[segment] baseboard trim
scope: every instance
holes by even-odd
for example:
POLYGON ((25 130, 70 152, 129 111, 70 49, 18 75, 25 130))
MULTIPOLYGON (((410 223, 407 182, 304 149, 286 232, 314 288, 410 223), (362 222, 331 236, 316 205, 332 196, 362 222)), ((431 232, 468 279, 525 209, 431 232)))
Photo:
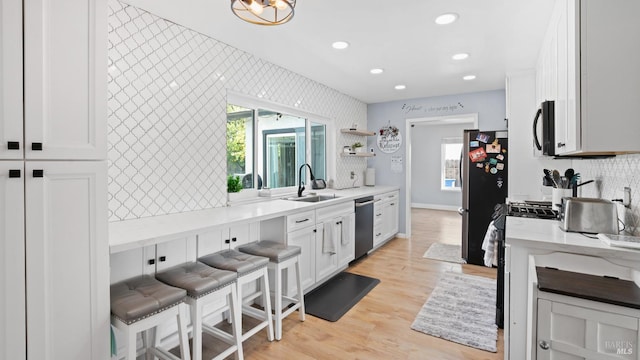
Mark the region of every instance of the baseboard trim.
POLYGON ((413 208, 432 209, 435 210, 456 211, 457 212, 459 207, 448 205, 431 204, 417 203, 412 203, 411 206, 413 208))

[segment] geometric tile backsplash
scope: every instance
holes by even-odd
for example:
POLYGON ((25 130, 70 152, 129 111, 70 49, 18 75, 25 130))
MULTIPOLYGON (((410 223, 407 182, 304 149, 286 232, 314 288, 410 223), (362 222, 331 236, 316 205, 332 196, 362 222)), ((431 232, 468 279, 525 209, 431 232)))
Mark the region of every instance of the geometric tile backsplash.
MULTIPOLYGON (((118 1, 110 0, 109 4, 108 31, 108 101, 109 219, 114 221, 226 206, 226 98, 228 89, 244 94, 317 114, 335 120, 335 129, 349 127, 356 122, 361 129, 366 127, 366 103, 199 33, 118 1)), ((352 169, 362 174, 366 166, 366 159, 337 157, 335 187, 350 186, 349 173, 352 169)), ((341 141, 352 140, 338 133, 337 152, 342 146, 341 141)))
POLYGON ((621 205, 617 205, 619 219, 624 222, 626 228, 625 232, 636 236, 640 236, 640 155, 636 154, 633 155, 619 155, 615 157, 607 159, 581 160, 573 160, 573 166, 575 171, 581 173, 581 181, 594 180, 595 183, 585 185, 581 187, 581 196, 602 198, 607 199, 622 199, 624 187, 631 187, 631 207, 628 209, 621 205))

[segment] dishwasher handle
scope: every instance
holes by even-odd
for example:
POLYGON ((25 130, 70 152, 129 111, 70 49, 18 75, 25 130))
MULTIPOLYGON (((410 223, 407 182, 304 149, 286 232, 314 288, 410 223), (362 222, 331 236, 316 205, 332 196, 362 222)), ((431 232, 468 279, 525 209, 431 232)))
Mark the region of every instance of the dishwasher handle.
POLYGON ((360 203, 356 203, 355 206, 356 207, 363 207, 374 203, 374 200, 369 200, 371 201, 368 201, 360 203))

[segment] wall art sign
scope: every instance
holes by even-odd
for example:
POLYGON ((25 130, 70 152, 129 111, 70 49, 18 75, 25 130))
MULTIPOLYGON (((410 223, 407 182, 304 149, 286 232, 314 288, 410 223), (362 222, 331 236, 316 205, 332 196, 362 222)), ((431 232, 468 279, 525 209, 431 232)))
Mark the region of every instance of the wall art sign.
POLYGON ((394 153, 401 147, 402 143, 402 137, 397 127, 389 124, 379 129, 377 136, 377 145, 380 150, 385 153, 394 153))

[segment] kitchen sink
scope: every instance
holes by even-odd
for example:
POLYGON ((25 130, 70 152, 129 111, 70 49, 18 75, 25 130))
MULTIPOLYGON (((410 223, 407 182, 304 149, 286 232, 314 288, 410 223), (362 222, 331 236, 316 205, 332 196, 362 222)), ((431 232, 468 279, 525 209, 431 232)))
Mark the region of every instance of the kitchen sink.
POLYGON ((298 197, 293 197, 285 198, 285 200, 295 201, 310 202, 320 202, 328 200, 339 198, 334 195, 304 195, 306 196, 298 197))

